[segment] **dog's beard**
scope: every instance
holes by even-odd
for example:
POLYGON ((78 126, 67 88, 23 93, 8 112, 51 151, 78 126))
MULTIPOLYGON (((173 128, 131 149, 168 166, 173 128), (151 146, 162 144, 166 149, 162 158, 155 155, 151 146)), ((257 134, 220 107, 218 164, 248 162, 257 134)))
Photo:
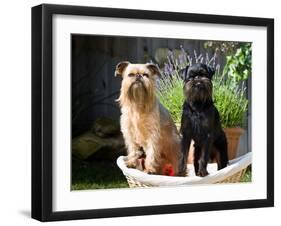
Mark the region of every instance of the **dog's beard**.
POLYGON ((124 84, 124 85, 121 90, 121 94, 118 100, 120 101, 120 105, 123 106, 130 106, 137 109, 142 112, 151 110, 155 104, 155 100, 156 98, 154 93, 155 89, 154 85, 152 82, 148 81, 132 81, 134 82, 124 84))
POLYGON ((132 83, 128 90, 128 95, 127 95, 130 101, 131 102, 139 105, 143 105, 147 100, 148 102, 149 96, 148 91, 144 84, 140 81, 136 81, 132 83))
POLYGON ((190 81, 185 84, 184 89, 185 95, 187 102, 196 103, 201 103, 203 104, 212 101, 212 82, 206 79, 201 79, 203 80, 194 80, 190 81), (200 86, 196 85, 199 81, 201 84, 200 86))

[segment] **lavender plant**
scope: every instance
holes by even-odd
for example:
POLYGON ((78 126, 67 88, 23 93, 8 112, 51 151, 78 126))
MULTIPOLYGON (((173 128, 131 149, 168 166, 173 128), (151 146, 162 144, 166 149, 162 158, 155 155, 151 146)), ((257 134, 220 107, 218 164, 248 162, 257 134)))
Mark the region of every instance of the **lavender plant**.
POLYGON ((169 111, 173 120, 174 120, 176 124, 179 124, 181 120, 182 106, 184 101, 183 88, 183 79, 180 73, 180 71, 190 64, 190 61, 187 54, 181 46, 181 52, 176 59, 172 51, 169 51, 167 58, 167 63, 165 63, 162 72, 161 78, 158 83, 158 90, 157 94, 160 101, 169 111))
POLYGON ((226 75, 222 75, 220 71, 220 66, 216 61, 216 53, 211 57, 207 54, 204 56, 194 51, 193 56, 187 54, 187 53, 181 46, 181 52, 176 58, 172 51, 168 52, 167 60, 162 71, 162 79, 159 80, 158 85, 158 90, 157 94, 160 101, 169 111, 176 124, 180 123, 182 111, 182 105, 184 101, 183 86, 183 79, 180 72, 183 69, 188 65, 192 65, 194 63, 203 63, 210 65, 216 69, 216 72, 213 81, 213 96, 214 102, 220 114, 223 127, 241 126, 242 125, 244 113, 247 111, 248 101, 246 97, 246 88, 244 81, 239 83, 226 75))
POLYGON ((220 115, 221 121, 223 128, 230 127, 235 127, 239 126, 244 127, 244 116, 247 111, 248 107, 248 101, 246 97, 246 92, 247 92, 246 88, 245 81, 238 83, 230 77, 227 77, 225 74, 221 75, 217 73, 213 79, 213 95, 214 103, 218 110, 220 115))
POLYGON ((157 94, 160 101, 169 111, 171 115, 172 118, 176 124, 179 124, 181 120, 182 107, 183 101, 184 103, 183 87, 183 83, 182 79, 179 74, 178 71, 173 71, 174 75, 169 78, 166 78, 159 80, 157 94))

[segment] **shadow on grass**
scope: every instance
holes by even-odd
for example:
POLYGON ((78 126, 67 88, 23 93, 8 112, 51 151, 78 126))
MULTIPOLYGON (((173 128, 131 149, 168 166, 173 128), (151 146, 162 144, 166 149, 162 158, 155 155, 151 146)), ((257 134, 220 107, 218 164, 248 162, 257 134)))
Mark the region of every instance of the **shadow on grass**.
POLYGON ((72 156, 72 181, 71 190, 101 189, 114 188, 127 188, 128 186, 127 182, 125 177, 117 166, 116 161, 104 160, 99 160, 83 161, 76 158, 72 156))

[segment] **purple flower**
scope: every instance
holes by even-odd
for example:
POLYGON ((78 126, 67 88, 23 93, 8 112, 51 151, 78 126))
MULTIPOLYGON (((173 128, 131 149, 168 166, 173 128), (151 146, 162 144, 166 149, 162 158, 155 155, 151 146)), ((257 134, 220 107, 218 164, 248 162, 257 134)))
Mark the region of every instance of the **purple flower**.
POLYGON ((165 63, 164 66, 164 74, 167 75, 171 75, 173 72, 174 71, 173 66, 172 64, 165 63))

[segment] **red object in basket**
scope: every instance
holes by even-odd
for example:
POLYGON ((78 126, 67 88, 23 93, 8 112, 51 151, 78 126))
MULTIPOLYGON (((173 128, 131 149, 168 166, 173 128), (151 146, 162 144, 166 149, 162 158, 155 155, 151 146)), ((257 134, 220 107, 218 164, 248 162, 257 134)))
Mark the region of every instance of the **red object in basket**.
POLYGON ((172 164, 166 164, 163 169, 163 175, 172 176, 176 175, 174 174, 174 170, 172 164))

